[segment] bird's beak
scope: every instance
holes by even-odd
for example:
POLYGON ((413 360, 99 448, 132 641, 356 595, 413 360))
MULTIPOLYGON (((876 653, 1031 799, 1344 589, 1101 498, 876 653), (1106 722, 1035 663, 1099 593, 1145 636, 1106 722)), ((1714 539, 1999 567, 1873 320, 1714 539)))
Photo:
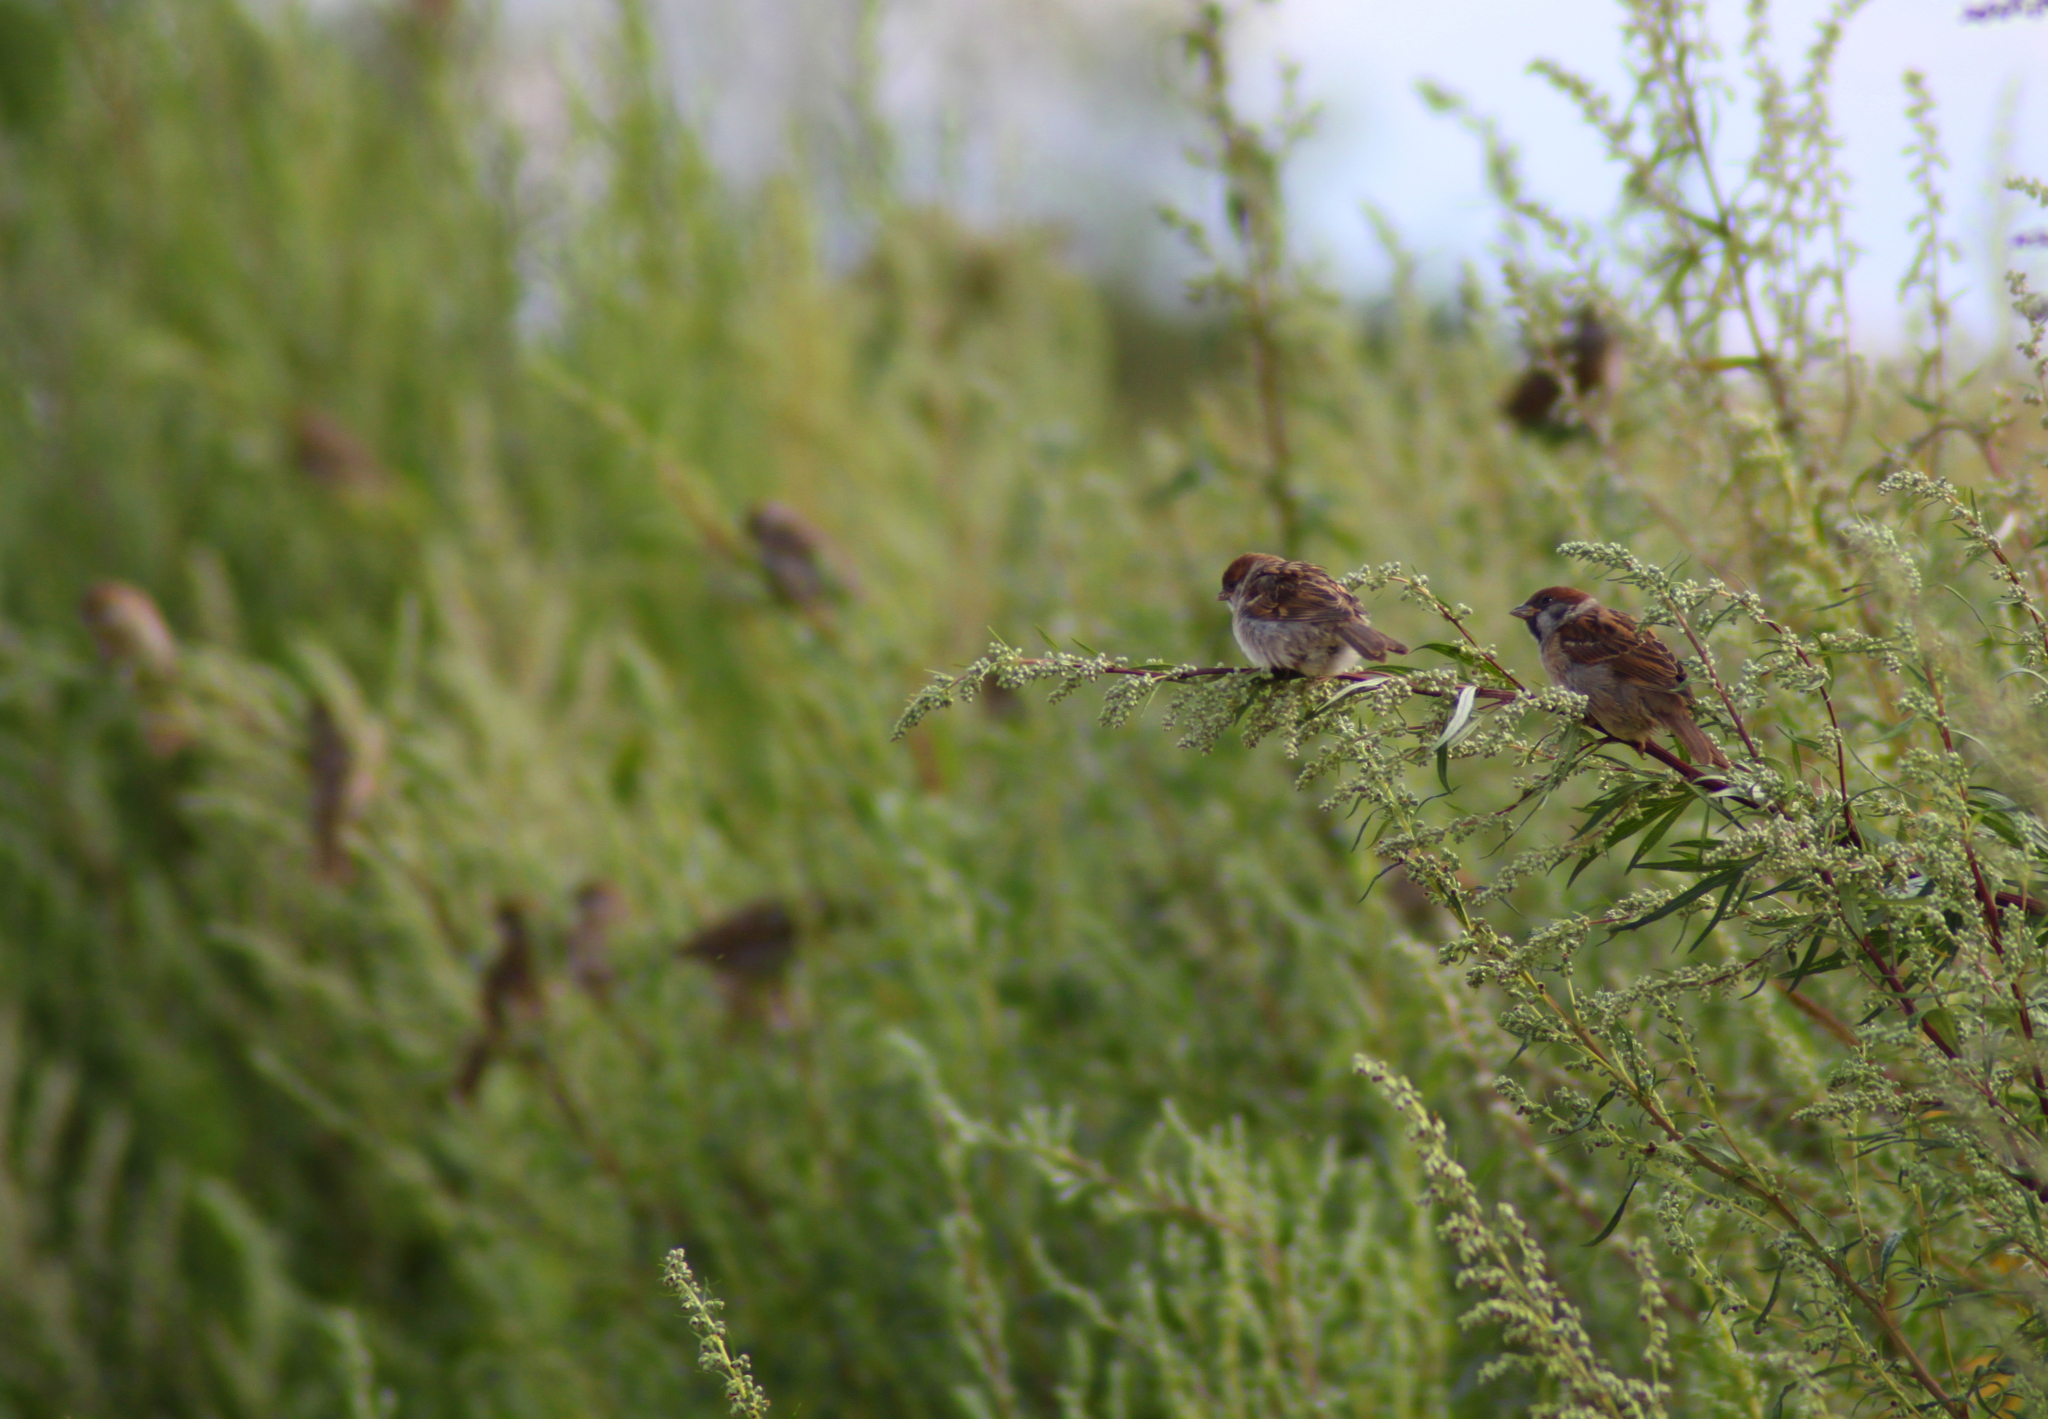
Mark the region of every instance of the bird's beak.
POLYGON ((1537 614, 1535 608, 1525 602, 1512 609, 1509 614, 1524 620, 1529 620, 1537 614))
POLYGON ((1220 590, 1215 599, 1220 602, 1229 600, 1229 592, 1220 590))

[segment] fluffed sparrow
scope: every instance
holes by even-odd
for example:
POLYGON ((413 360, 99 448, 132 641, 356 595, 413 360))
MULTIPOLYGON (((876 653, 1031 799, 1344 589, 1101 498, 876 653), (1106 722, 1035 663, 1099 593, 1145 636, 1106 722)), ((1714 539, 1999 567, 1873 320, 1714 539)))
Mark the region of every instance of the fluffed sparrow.
POLYGON ((105 580, 91 587, 83 600, 82 614, 102 659, 112 667, 136 702, 145 746, 158 758, 173 755, 193 742, 189 708, 178 691, 180 654, 178 645, 157 605, 144 591, 125 583, 105 580))
POLYGON ((1556 585, 1536 592, 1510 613, 1524 620, 1539 643, 1544 670, 1555 685, 1587 697, 1589 717, 1606 734, 1641 748, 1659 726, 1671 732, 1694 760, 1727 769, 1731 763, 1695 722, 1689 703, 1692 695, 1686 672, 1670 649, 1653 632, 1580 590, 1556 585))
POLYGON ((1583 400, 1608 393, 1619 382, 1621 359, 1619 341, 1591 304, 1579 307, 1563 339, 1547 351, 1548 358, 1529 367, 1513 386, 1500 407, 1507 418, 1525 432, 1558 437, 1578 431, 1558 415, 1566 388, 1557 375, 1561 369, 1577 399, 1583 400))
POLYGON ((390 490, 394 478, 363 439, 336 416, 314 407, 301 407, 292 414, 289 430, 294 461, 307 478, 332 491, 343 494, 376 495, 390 490))
POLYGON ((484 974, 479 993, 480 1032, 467 1051, 454 1086, 455 1095, 465 1103, 474 1099, 492 1062, 513 1042, 514 1031, 529 1030, 545 1017, 547 1002, 546 987, 541 977, 524 904, 514 898, 499 902, 495 918, 500 948, 484 974))
POLYGON ((857 589, 851 576, 842 569, 828 539, 816 526, 786 503, 771 500, 755 506, 748 515, 746 529, 755 542, 762 571, 778 600, 805 612, 818 611, 829 596, 854 594, 857 589))
POLYGON ((597 879, 586 883, 575 895, 576 916, 568 940, 568 969, 571 980, 581 989, 601 1003, 608 1003, 617 976, 608 949, 609 934, 627 916, 627 904, 623 892, 609 880, 597 879))
POLYGON ((343 884, 352 878, 354 867, 344 836, 365 795, 355 749, 328 705, 317 697, 311 703, 307 725, 306 762, 312 790, 311 819, 316 876, 325 881, 343 884))
POLYGON ((1372 627, 1358 598, 1317 565, 1250 552, 1235 559, 1225 571, 1217 599, 1231 604, 1235 639, 1247 658, 1264 669, 1317 677, 1343 673, 1363 657, 1377 662, 1408 651, 1406 646, 1372 627))
POLYGON ((90 587, 82 602, 82 615, 103 659, 118 668, 124 675, 140 681, 167 681, 176 676, 179 657, 177 643, 157 606, 148 594, 127 583, 105 580, 90 587))
POLYGON ((750 902, 705 925, 678 947, 679 954, 711 966, 726 1006, 728 1027, 736 1028, 766 1022, 782 1028, 790 1024, 786 995, 787 975, 797 953, 805 925, 789 902, 770 896, 750 902))

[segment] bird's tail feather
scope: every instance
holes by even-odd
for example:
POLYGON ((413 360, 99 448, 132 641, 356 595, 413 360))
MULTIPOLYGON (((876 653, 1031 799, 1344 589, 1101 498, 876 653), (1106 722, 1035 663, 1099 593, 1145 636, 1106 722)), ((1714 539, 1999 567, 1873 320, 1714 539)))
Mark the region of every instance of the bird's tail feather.
POLYGON ((1728 758, 1689 715, 1680 715, 1671 726, 1677 738, 1695 762, 1708 762, 1718 768, 1726 770, 1732 767, 1728 758))
POLYGON ((1339 633, 1345 641, 1362 656, 1373 661, 1384 661, 1391 655, 1402 655, 1407 653, 1409 647, 1370 626, 1354 622, 1343 627, 1339 633))

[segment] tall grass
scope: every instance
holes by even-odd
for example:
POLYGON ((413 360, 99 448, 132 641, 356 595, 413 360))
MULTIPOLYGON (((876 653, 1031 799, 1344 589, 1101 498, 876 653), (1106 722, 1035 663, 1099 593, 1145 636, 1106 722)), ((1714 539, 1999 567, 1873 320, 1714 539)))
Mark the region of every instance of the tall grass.
MULTIPOLYGON (((1254 209, 1212 222, 1227 313, 1270 302, 1183 401, 1122 398, 1146 343, 1044 240, 880 202, 872 250, 852 272, 827 271, 800 182, 733 191, 667 105, 644 19, 628 6, 575 158, 598 196, 574 205, 539 192, 487 100, 477 35, 422 5, 322 22, 199 3, 58 10, 63 82, 0 143, 10 198, 0 213, 0 616, 0 1413, 720 1413, 727 1399, 659 1285, 666 1252, 727 1387, 749 1374, 778 1407, 844 1414, 1485 1414, 1552 1395, 1550 1379, 1498 1366, 1499 1330, 1458 1327, 1457 1248, 1436 1239, 1426 1202, 1444 1161, 1350 1066, 1369 1047, 1442 1114, 1464 1170, 1545 1238, 1590 1238, 1614 1211, 1614 1180, 1502 1104, 1516 1044, 1435 948, 1458 929, 1438 905, 1374 885, 1385 863, 1293 791, 1292 774, 1228 739, 1206 758, 1025 694, 887 736, 905 696, 1001 636, 1213 662, 1235 659, 1212 587, 1230 556, 1277 536, 1336 566, 1404 560, 1489 628, 1530 589, 1570 574, 1558 545, 1591 537, 1771 578, 1850 579, 1826 521, 1881 438, 1928 427, 1866 372, 1812 477, 1770 452, 1793 432, 1708 353, 1638 338, 1648 371, 1587 440, 1531 443, 1495 415, 1512 362, 1490 319, 1445 322, 1403 290, 1371 333, 1291 278, 1254 209), (847 595, 797 607, 779 597, 747 532, 749 509, 775 499, 822 529, 847 595), (795 963, 751 977, 678 947, 762 898, 786 907, 795 963), (179 643, 174 665, 103 621, 97 647, 76 606, 108 578, 153 596, 179 643)), ((1648 1337, 1698 1294, 1649 1302, 1632 1245, 1547 1250, 1595 1336, 1648 1337)), ((1775 1099, 1812 1048, 1781 1011, 1768 1058, 1732 1012, 1701 1029, 1741 1085, 1775 1099)), ((1619 891, 1616 872, 1521 882, 1511 908, 1551 916, 1619 891)), ((1720 1396, 1731 1372, 1681 1335, 1681 1392, 1720 1396)), ((1540 333, 1578 294, 1529 274, 1515 282, 1540 333)), ((1662 948, 1631 937, 1612 947, 1615 971, 1641 970, 1662 948)), ((1712 332, 1714 286, 1670 297, 1712 332)), ((1423 608, 1386 605, 1383 624, 1421 640, 1423 608)))

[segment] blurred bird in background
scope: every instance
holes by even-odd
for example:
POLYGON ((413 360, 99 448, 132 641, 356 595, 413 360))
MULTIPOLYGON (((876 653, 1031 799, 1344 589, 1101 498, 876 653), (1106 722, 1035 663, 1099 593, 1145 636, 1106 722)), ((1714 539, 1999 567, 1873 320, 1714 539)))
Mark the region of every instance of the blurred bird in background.
POLYGON ((829 601, 858 595, 858 584, 823 533, 793 507, 779 500, 757 504, 748 514, 745 528, 753 541, 760 568, 770 590, 777 600, 814 618, 825 613, 829 601))
POLYGON ((568 973, 573 984, 601 1004, 609 1004, 617 975, 609 953, 609 937, 616 926, 624 920, 628 909, 624 895, 610 880, 592 880, 578 890, 575 900, 576 915, 568 939, 568 973))
POLYGON ((313 407, 301 407, 291 416, 289 432, 294 464, 313 482, 333 493, 362 498, 374 498, 390 491, 395 484, 391 473, 360 436, 334 415, 313 407))
POLYGON ((801 912, 784 898, 766 896, 743 905, 705 925, 678 947, 679 955, 710 967, 727 1004, 729 1024, 736 1027, 767 1021, 779 1028, 788 1027, 786 980, 807 926, 821 924, 826 914, 823 901, 812 899, 801 912))
POLYGON ((466 1054, 453 1089, 458 1099, 466 1103, 474 1099, 493 1060, 517 1042, 516 1035, 539 1023, 546 1014, 546 989, 540 975, 526 910, 520 901, 510 898, 500 901, 494 918, 500 945, 481 982, 479 1004, 482 1029, 466 1054))
POLYGON ((1604 406, 1618 385, 1621 373, 1621 347, 1613 330, 1590 303, 1578 308, 1560 341, 1548 347, 1512 387, 1502 402, 1502 413, 1524 433, 1556 441, 1585 431, 1584 423, 1565 402, 1566 380, 1578 405, 1604 406))
POLYGON ((311 786, 311 820, 315 873, 321 880, 340 885, 353 877, 354 865, 344 841, 344 833, 369 796, 368 780, 355 748, 325 701, 315 696, 310 705, 307 722, 306 763, 311 786))
POLYGON ((192 734, 178 690, 180 659, 178 645, 158 607, 147 593, 127 583, 103 580, 90 588, 82 601, 82 615, 102 660, 111 667, 136 701, 145 745, 157 757, 171 756, 191 743, 192 734))

